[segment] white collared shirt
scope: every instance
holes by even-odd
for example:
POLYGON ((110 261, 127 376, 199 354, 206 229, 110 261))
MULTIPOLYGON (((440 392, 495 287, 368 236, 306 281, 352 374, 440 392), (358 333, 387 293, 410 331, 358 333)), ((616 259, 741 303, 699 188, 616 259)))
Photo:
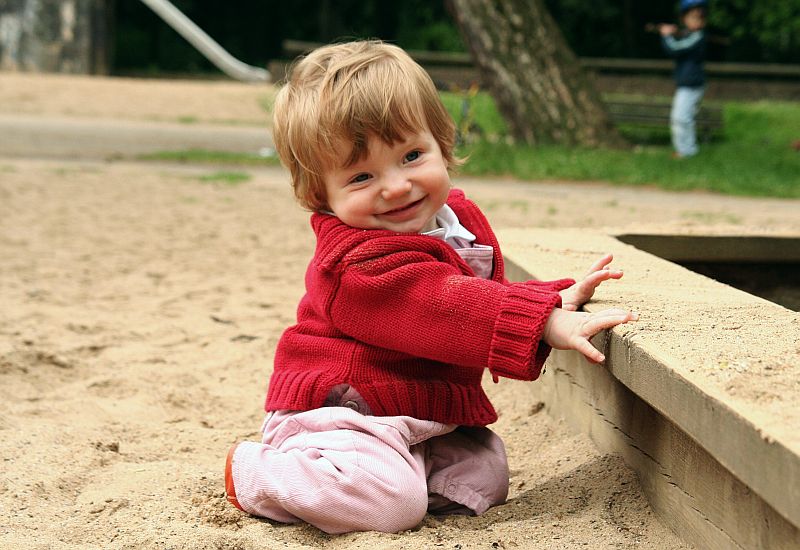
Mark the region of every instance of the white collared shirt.
POLYGON ((476 276, 486 279, 490 279, 493 269, 493 246, 475 244, 476 236, 460 224, 457 216, 450 206, 445 204, 435 215, 435 220, 438 227, 433 230, 421 233, 425 235, 430 236, 443 240, 453 248, 472 269, 476 276))

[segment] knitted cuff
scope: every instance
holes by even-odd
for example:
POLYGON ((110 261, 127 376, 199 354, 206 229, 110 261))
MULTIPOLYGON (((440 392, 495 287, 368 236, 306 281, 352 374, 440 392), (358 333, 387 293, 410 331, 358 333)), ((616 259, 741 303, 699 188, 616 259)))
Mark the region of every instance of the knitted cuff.
POLYGON ((570 278, 563 278, 565 279, 560 279, 549 281, 530 280, 523 283, 526 286, 534 288, 541 291, 545 291, 558 292, 572 286, 576 281, 570 278))
POLYGON ((489 356, 488 367, 496 382, 499 376, 523 380, 533 380, 537 378, 544 360, 549 352, 549 346, 540 341, 543 334, 545 325, 553 309, 561 305, 561 296, 556 292, 543 291, 524 284, 511 284, 501 307, 495 326, 489 356))

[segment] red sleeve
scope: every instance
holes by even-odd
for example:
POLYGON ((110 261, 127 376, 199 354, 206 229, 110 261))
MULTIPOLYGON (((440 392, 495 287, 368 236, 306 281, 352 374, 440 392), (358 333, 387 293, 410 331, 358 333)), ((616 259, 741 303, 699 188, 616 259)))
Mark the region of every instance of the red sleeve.
POLYGON ((546 321, 553 309, 562 303, 558 292, 544 289, 541 285, 525 283, 501 283, 465 275, 454 265, 437 256, 435 251, 400 251, 378 257, 364 258, 355 263, 339 265, 338 282, 328 302, 328 314, 332 323, 348 336, 371 345, 441 362, 477 368, 489 368, 493 375, 528 380, 536 378, 550 349, 541 339, 546 321))
POLYGON ((551 281, 528 280, 523 283, 517 283, 519 284, 523 284, 531 288, 539 289, 539 291, 552 292, 558 292, 567 288, 575 284, 576 280, 569 278, 564 278, 551 281))

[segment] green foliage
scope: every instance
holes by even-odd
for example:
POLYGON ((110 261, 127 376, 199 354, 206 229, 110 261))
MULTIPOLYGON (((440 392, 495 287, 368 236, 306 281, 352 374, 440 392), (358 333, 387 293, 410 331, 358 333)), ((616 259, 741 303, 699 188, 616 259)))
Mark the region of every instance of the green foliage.
MULTIPOLYGON (((354 38, 379 38, 394 42, 407 49, 442 51, 465 51, 456 25, 440 1, 408 0, 401 3, 377 0, 301 0, 282 2, 271 0, 248 0, 237 2, 207 2, 200 0, 174 0, 175 5, 234 56, 251 65, 266 66, 269 60, 282 58, 281 43, 285 38, 322 42, 354 38)), ((667 2, 620 2, 616 0, 544 0, 574 53, 583 56, 648 58, 660 58, 664 56, 657 35, 645 32, 645 23, 676 21, 678 0, 667 2)), ((709 19, 711 34, 730 37, 729 46, 712 45, 709 60, 796 63, 800 44, 800 0, 710 0, 709 19)), ((115 73, 220 73, 207 60, 141 2, 114 2, 113 68, 115 73)))
POLYGON ((213 151, 197 149, 177 151, 163 151, 150 154, 140 155, 138 160, 163 161, 169 161, 187 163, 214 164, 227 165, 251 165, 274 166, 281 164, 276 156, 270 156, 264 157, 254 154, 240 153, 221 151, 213 151))
POLYGON ((424 2, 410 2, 417 5, 406 9, 398 10, 398 24, 396 32, 396 40, 398 44, 407 49, 414 50, 448 51, 464 51, 464 46, 457 28, 442 9, 442 3, 424 2))
MULTIPOLYGON (((320 42, 358 38, 380 38, 394 42, 407 49, 464 51, 457 28, 447 13, 442 2, 430 2, 426 0, 409 0, 399 3, 376 0, 296 0, 292 2, 281 2, 274 0, 247 0, 235 2, 209 2, 201 0, 172 0, 176 7, 234 56, 251 65, 266 66, 269 60, 284 58, 280 43, 286 38, 320 42)), ((146 73, 151 76, 167 73, 219 73, 217 69, 141 1, 114 2, 113 70, 115 74, 146 73)))
POLYGON ((468 90, 443 92, 439 95, 458 128, 462 127, 465 122, 469 122, 468 126, 478 135, 489 141, 494 141, 508 134, 507 126, 505 121, 497 109, 495 102, 488 93, 479 93, 471 97, 468 90), (469 121, 464 121, 468 117, 469 121))
POLYGON ((204 175, 200 177, 200 181, 204 182, 217 183, 233 186, 243 183, 251 179, 251 175, 247 173, 235 171, 220 171, 204 175))
MULTIPOLYGON (((735 195, 787 197, 800 198, 800 153, 790 146, 800 138, 800 107, 795 103, 765 102, 752 103, 728 103, 724 105, 725 128, 718 139, 702 146, 700 154, 692 159, 672 160, 667 128, 661 130, 660 145, 638 145, 630 150, 588 149, 553 146, 532 147, 510 144, 502 137, 492 142, 482 138, 458 150, 460 156, 469 155, 469 161, 460 170, 463 174, 480 175, 512 175, 521 179, 557 179, 605 181, 628 185, 653 185, 672 190, 705 190, 735 195)), ((497 115, 496 109, 483 105, 475 114, 478 125, 492 126, 497 115)))
MULTIPOLYGON (((545 0, 546 5, 568 43, 577 55, 630 56, 629 52, 632 48, 637 35, 642 35, 641 23, 636 29, 624 27, 634 25, 630 18, 625 17, 623 4, 615 0, 545 0), (600 54, 594 52, 605 52, 600 54)), ((641 45, 657 42, 644 37, 641 45)), ((628 4, 628 11, 632 8, 628 4)))
POLYGON ((711 26, 723 30, 731 39, 728 55, 735 59, 747 60, 754 57, 759 61, 797 63, 800 46, 800 0, 763 0, 756 2, 749 0, 711 0, 708 21, 711 26))

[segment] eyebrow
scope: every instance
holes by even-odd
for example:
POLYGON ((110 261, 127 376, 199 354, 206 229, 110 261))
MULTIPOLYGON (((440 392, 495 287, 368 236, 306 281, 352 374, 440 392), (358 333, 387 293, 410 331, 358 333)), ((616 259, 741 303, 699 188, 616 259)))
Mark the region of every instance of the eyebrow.
MULTIPOLYGON (((428 146, 430 140, 424 137, 420 131, 400 141, 397 141, 391 144, 385 144, 391 147, 399 146, 404 148, 412 146, 421 147, 424 145, 428 146)), ((338 169, 342 171, 347 171, 351 169, 355 169, 361 163, 365 162, 366 158, 364 159, 358 159, 350 164, 345 163, 340 164, 338 169)), ((367 158, 369 154, 369 148, 366 148, 367 158)), ((349 157, 349 155, 341 155, 344 157, 349 157)))

